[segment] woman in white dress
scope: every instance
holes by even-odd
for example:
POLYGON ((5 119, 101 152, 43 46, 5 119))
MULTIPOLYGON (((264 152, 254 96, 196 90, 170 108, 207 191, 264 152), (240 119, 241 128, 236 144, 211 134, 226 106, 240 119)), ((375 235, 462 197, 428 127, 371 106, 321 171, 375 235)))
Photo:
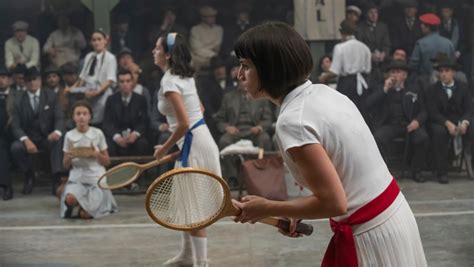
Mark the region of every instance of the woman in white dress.
POLYGON ((278 216, 290 218, 291 224, 290 231, 281 233, 293 237, 301 236, 295 231, 295 224, 298 219, 330 218, 331 226, 334 232, 321 266, 427 266, 418 228, 413 213, 382 158, 370 130, 356 107, 349 99, 328 86, 320 84, 312 84, 308 79, 313 66, 310 51, 306 43, 296 31, 284 23, 272 22, 254 27, 241 35, 235 46, 235 51, 242 64, 238 76, 251 96, 255 98, 266 97, 281 107, 276 128, 277 142, 285 162, 296 179, 314 194, 310 196, 287 201, 273 201, 255 196, 247 196, 233 203, 242 209, 242 213, 234 219, 239 222, 255 222, 259 219, 269 216, 278 216))
POLYGON ((83 92, 91 104, 93 109, 94 117, 91 121, 91 125, 95 125, 100 128, 103 118, 106 100, 112 93, 112 88, 116 82, 117 70, 117 62, 115 56, 107 50, 108 37, 102 30, 97 30, 92 33, 91 40, 91 45, 94 50, 86 55, 84 62, 84 65, 80 73, 78 81, 71 88, 67 88, 65 92, 83 92))
POLYGON ((97 186, 98 178, 105 172, 105 168, 110 162, 104 135, 101 130, 94 127, 88 126, 93 114, 91 106, 86 101, 77 101, 72 108, 73 119, 77 127, 66 133, 63 146, 64 155, 63 164, 66 169, 71 168, 68 180, 63 193, 61 197, 60 216, 64 218, 70 218, 76 215, 74 211, 75 207, 79 207, 78 212, 79 218, 85 219, 98 218, 118 211, 117 205, 110 190, 103 190, 97 186), (93 148, 88 155, 78 155, 74 148, 93 148))
MULTIPOLYGON (((166 116, 170 128, 171 134, 167 141, 162 145, 155 146, 155 157, 159 159, 166 155, 173 146, 177 145, 181 151, 180 158, 176 163, 175 167, 193 167, 206 169, 221 177, 221 169, 219 159, 219 150, 203 118, 202 106, 199 98, 193 77, 194 71, 190 65, 191 57, 185 38, 181 34, 171 33, 159 38, 153 51, 154 61, 165 73, 161 81, 161 87, 158 93, 158 110, 166 116)), ((206 229, 182 233, 182 243, 181 252, 175 257, 163 263, 168 266, 192 265, 197 266, 208 266, 207 257, 207 244, 206 229)), ((197 181, 190 181, 191 185, 184 185, 180 188, 172 189, 185 191, 189 188, 198 188, 197 181)), ((174 192, 179 194, 184 192, 174 192)))

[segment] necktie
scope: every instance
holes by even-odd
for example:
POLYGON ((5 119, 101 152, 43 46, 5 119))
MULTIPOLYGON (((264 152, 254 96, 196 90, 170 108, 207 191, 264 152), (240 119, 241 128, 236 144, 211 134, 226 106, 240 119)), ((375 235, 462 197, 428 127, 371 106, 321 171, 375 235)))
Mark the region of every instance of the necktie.
POLYGON ((452 87, 448 86, 444 86, 444 90, 445 90, 449 100, 452 96, 453 90, 454 88, 451 86, 452 87))
POLYGON ((20 52, 21 52, 22 54, 24 49, 22 44, 20 44, 19 47, 20 52))
POLYGON ((97 64, 97 59, 95 55, 89 69, 89 76, 94 76, 96 64, 97 64))
POLYGON ((38 96, 36 95, 34 95, 33 100, 33 111, 36 113, 38 110, 38 103, 39 105, 38 96))

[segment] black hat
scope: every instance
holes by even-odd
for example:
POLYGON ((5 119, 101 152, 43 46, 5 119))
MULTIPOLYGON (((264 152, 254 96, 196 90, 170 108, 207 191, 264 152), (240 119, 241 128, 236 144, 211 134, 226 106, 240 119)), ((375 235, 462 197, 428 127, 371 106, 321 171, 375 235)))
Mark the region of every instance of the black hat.
POLYGON ((36 67, 32 67, 28 69, 25 74, 25 79, 26 81, 30 81, 35 79, 39 77, 41 77, 41 75, 39 71, 36 67))
POLYGON ((126 47, 125 47, 121 49, 117 55, 117 60, 120 60, 121 57, 125 55, 131 55, 133 58, 133 55, 132 50, 126 47))
POLYGON ((0 67, 0 76, 10 76, 10 72, 4 67, 0 67))
POLYGON ((436 57, 430 60, 433 62, 433 68, 437 70, 438 70, 441 68, 450 68, 454 70, 458 70, 460 67, 461 66, 457 63, 455 58, 451 56, 449 56, 445 53, 438 53, 436 57))
POLYGON ((340 23, 340 29, 339 29, 341 33, 345 34, 349 34, 351 35, 355 33, 357 29, 356 26, 356 24, 346 19, 340 23))
POLYGON ((23 74, 25 75, 27 71, 27 68, 25 64, 17 64, 15 68, 13 69, 12 74, 23 74))
POLYGON ((211 69, 213 69, 218 68, 223 66, 226 67, 226 62, 219 56, 215 56, 210 59, 210 65, 211 69))
POLYGON ((60 72, 59 68, 55 67, 57 66, 51 65, 49 66, 48 66, 45 70, 43 74, 45 75, 43 76, 46 76, 52 73, 56 73, 59 76, 61 76, 61 72, 60 72))
POLYGON ((408 72, 412 70, 411 69, 409 65, 406 62, 398 60, 397 60, 390 62, 388 66, 387 66, 385 71, 388 72, 391 70, 396 69, 400 69, 404 70, 408 72))
POLYGON ((61 66, 60 69, 61 73, 66 74, 78 74, 79 70, 78 66, 74 63, 70 62, 61 66))

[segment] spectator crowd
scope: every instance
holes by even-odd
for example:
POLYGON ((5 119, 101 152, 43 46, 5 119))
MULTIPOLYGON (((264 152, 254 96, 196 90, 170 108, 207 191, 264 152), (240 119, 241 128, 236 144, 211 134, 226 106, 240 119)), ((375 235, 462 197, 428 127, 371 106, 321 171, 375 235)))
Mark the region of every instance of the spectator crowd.
MULTIPOLYGON (((0 185, 3 189, 3 200, 13 199, 12 176, 10 172, 13 165, 24 178, 23 194, 32 194, 35 182, 35 155, 49 155, 53 180, 53 193, 67 174, 62 165, 64 134, 74 128, 71 111, 72 105, 80 100, 87 100, 92 107, 91 125, 102 130, 111 156, 131 156, 152 155, 154 145, 163 143, 170 134, 169 127, 164 116, 158 112, 158 91, 163 73, 153 65, 152 50, 158 37, 174 31, 187 37, 192 56, 192 64, 196 71, 196 85, 204 110, 205 120, 220 149, 245 138, 266 150, 273 150, 274 124, 280 111, 270 101, 249 99, 237 78, 240 64, 233 51, 233 44, 239 35, 258 21, 252 19, 252 5, 236 4, 231 17, 225 25, 218 24, 219 10, 211 5, 201 6, 197 11, 201 22, 191 27, 181 24, 175 8, 161 7, 161 18, 144 29, 131 26, 131 18, 127 12, 119 10, 112 18, 112 29, 110 34, 98 28, 88 36, 72 24, 69 14, 59 12, 55 15, 57 26, 42 42, 30 34, 30 24, 20 19, 11 25, 12 36, 4 41, 4 59, 0 68, 0 185)), ((402 16, 392 18, 387 25, 379 14, 379 6, 367 1, 347 6, 345 19, 340 26, 341 40, 330 54, 322 56, 317 67, 318 73, 313 81, 327 84, 350 98, 359 109, 373 133, 383 155, 389 155, 391 142, 398 137, 406 139, 412 178, 419 183, 427 180, 420 172, 427 168, 433 168, 439 183, 447 183, 451 149, 457 155, 463 154, 470 169, 473 115, 472 92, 465 59, 470 52, 463 24, 456 18, 455 7, 450 0, 443 2, 422 14, 418 12, 419 4, 416 0, 405 0, 400 7, 402 16)), ((225 177, 236 176, 234 165, 223 163, 225 177)), ((268 17, 291 23, 289 11, 268 17)), ((276 14, 276 8, 267 14, 276 14)))

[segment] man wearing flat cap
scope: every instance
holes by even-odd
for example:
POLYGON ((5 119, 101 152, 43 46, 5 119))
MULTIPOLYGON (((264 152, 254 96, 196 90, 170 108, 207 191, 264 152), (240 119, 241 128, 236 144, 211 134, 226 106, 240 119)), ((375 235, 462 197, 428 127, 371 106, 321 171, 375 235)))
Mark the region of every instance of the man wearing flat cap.
POLYGON ((471 146, 474 139, 474 132, 471 125, 474 122, 472 117, 473 115, 472 97, 467 85, 454 79, 455 72, 459 67, 454 57, 445 55, 446 56, 438 56, 437 60, 434 64, 434 68, 439 72, 439 81, 431 87, 427 96, 430 100, 429 111, 430 123, 428 128, 432 138, 432 144, 434 155, 434 164, 437 178, 439 182, 444 184, 449 182, 447 175, 449 159, 448 158, 450 146, 454 148, 454 153, 458 156, 463 151, 468 166, 467 170, 472 174, 471 159, 471 146))
MULTIPOLYGON (((412 153, 410 165, 411 169, 411 178, 418 182, 424 182, 424 178, 420 175, 425 161, 425 157, 429 142, 429 138, 424 126, 427 119, 427 113, 423 96, 416 83, 407 80, 410 69, 406 63, 401 61, 392 61, 386 68, 387 77, 383 84, 377 85, 373 92, 367 99, 367 106, 372 111, 375 116, 374 121, 374 137, 384 157, 387 156, 387 151, 393 139, 401 137, 406 138, 406 144, 411 146, 414 149, 410 149, 412 153)), ((404 149, 408 149, 407 145, 404 149)))
POLYGON ((46 84, 45 88, 48 90, 53 91, 56 95, 63 111, 63 112, 67 112, 69 108, 69 105, 68 96, 64 89, 65 89, 62 79, 62 74, 57 66, 51 65, 50 66, 46 68, 43 74, 43 76, 46 80, 46 84))
POLYGON ((31 194, 34 186, 35 174, 32 163, 37 153, 41 151, 48 152, 50 156, 51 169, 53 176, 53 195, 61 174, 62 166, 62 153, 60 140, 64 131, 63 122, 64 116, 56 95, 53 91, 42 89, 42 81, 40 73, 35 67, 28 69, 25 79, 27 83, 27 91, 16 95, 12 116, 12 129, 14 140, 11 147, 12 156, 24 176, 24 181, 23 194, 31 194))
POLYGON ((192 56, 192 63, 196 71, 209 67, 210 61, 211 58, 219 54, 223 38, 223 30, 222 26, 216 24, 217 10, 209 6, 202 6, 199 11, 201 18, 201 23, 193 27, 192 28, 190 34, 190 44, 192 56))
POLYGON ((0 186, 3 190, 3 194, 2 196, 3 200, 8 200, 13 198, 12 178, 9 171, 10 167, 10 161, 9 152, 11 137, 8 126, 10 119, 10 114, 13 102, 13 94, 9 86, 10 72, 4 67, 0 67, 0 186))
POLYGON ((432 13, 428 13, 419 17, 421 24, 421 30, 424 36, 415 43, 415 46, 410 59, 410 66, 422 76, 429 77, 433 69, 431 59, 436 57, 437 53, 444 53, 451 56, 454 56, 454 48, 452 42, 447 38, 440 36, 438 30, 441 22, 439 17, 432 13))
POLYGON ((5 64, 8 70, 12 70, 19 64, 25 64, 27 68, 35 67, 39 69, 40 65, 40 49, 38 40, 27 33, 28 27, 28 23, 21 21, 16 21, 12 26, 13 36, 5 42, 5 64))
POLYGON ((397 47, 402 48, 407 52, 408 56, 411 55, 415 43, 418 39, 422 37, 420 22, 417 16, 418 9, 417 8, 417 2, 414 0, 406 0, 403 3, 403 8, 404 16, 399 18, 393 23, 391 39, 393 47, 397 47))
POLYGON ((346 17, 345 15, 346 20, 350 21, 357 25, 362 14, 362 12, 360 8, 354 5, 351 5, 346 7, 346 17))

